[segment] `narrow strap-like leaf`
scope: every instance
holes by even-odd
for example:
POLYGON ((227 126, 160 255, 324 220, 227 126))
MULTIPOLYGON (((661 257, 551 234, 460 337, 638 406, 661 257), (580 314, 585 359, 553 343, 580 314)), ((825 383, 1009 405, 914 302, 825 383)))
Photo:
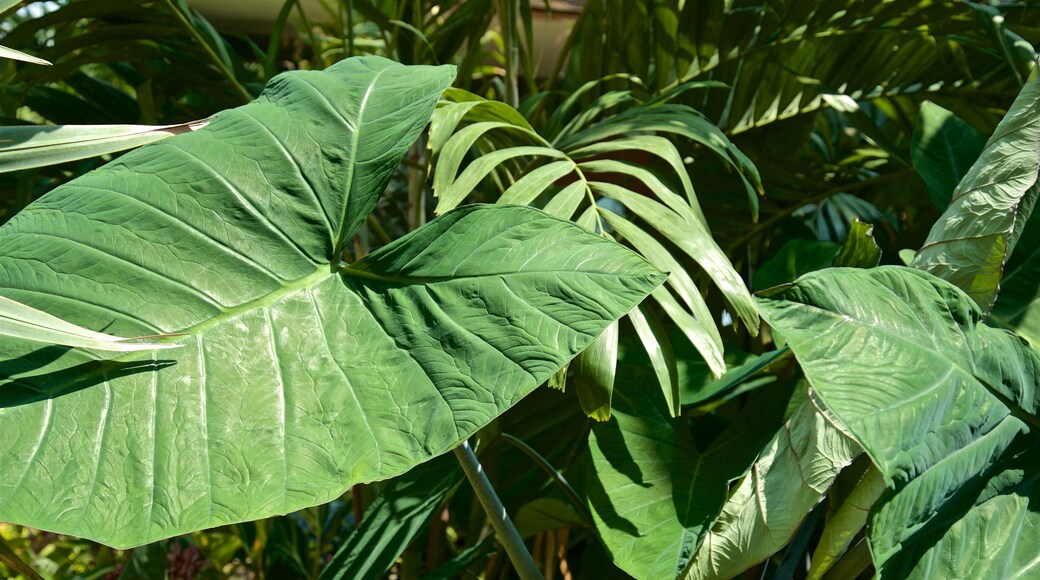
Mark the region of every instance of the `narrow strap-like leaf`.
POLYGON ((575 164, 569 160, 553 161, 533 169, 509 186, 498 199, 498 203, 507 204, 529 205, 543 193, 555 182, 572 172, 575 164))
POLYGON ((550 214, 563 219, 570 219, 581 203, 587 196, 587 185, 581 181, 576 181, 564 187, 564 188, 558 193, 545 205, 544 210, 550 214))
POLYGON ((698 221, 689 222, 660 203, 613 184, 596 181, 589 184, 595 192, 617 200, 667 237, 702 267, 720 289, 735 311, 752 333, 757 333, 759 323, 757 309, 743 281, 734 270, 730 261, 698 221))
POLYGON ((62 163, 130 149, 164 139, 181 133, 193 131, 205 126, 207 119, 182 124, 159 126, 124 125, 64 126, 22 126, 0 127, 0 172, 14 171, 62 163))
POLYGON ((180 344, 160 343, 130 342, 141 340, 137 338, 126 338, 94 332, 0 295, 0 337, 4 336, 29 340, 49 344, 105 351, 127 352, 179 348, 180 344))
POLYGON ((572 368, 575 389, 584 412, 597 421, 607 421, 611 415, 611 401, 617 365, 618 347, 618 323, 614 322, 609 326, 576 358, 572 368))
POLYGON ((34 64, 41 65, 50 66, 52 63, 48 61, 4 46, 0 46, 0 58, 7 58, 27 62, 34 64))
POLYGON ((437 207, 437 213, 443 213, 456 207, 466 199, 485 177, 505 161, 519 157, 538 157, 561 158, 565 157, 563 153, 551 148, 536 146, 520 146, 494 151, 481 156, 466 167, 460 175, 446 188, 438 192, 439 201, 437 207))
POLYGON ((629 312, 629 317, 649 357, 659 382, 672 417, 678 417, 681 412, 681 399, 678 380, 678 372, 675 355, 673 351, 665 329, 652 310, 641 305, 629 312))

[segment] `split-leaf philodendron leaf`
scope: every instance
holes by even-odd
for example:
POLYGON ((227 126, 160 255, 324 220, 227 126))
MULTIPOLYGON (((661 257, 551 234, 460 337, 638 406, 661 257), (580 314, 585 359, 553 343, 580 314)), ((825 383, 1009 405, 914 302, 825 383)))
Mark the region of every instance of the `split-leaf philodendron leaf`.
POLYGON ((351 265, 339 259, 433 111, 437 98, 454 77, 452 67, 406 67, 378 57, 346 60, 323 72, 294 72, 276 77, 254 103, 216 115, 206 128, 143 147, 42 197, 0 229, 0 294, 87 328, 127 336, 179 333, 181 348, 147 354, 108 355, 0 337, 0 520, 85 537, 122 548, 199 529, 280 514, 335 499, 354 483, 387 479, 452 448, 535 388, 656 287, 665 277, 624 247, 529 208, 474 206, 452 212, 351 265))
MULTIPOLYGON (((881 577, 904 577, 915 565, 914 560, 949 534, 962 534, 948 542, 965 546, 983 545, 984 527, 953 525, 991 499, 1013 497, 1020 492, 992 465, 1014 452, 1011 444, 1025 435, 1026 423, 1037 425, 1040 357, 1015 335, 982 325, 982 311, 965 292, 927 273, 901 267, 884 267, 871 270, 831 269, 809 274, 759 300, 763 318, 786 339, 821 401, 843 422, 880 470, 892 491, 873 510, 869 538, 874 561, 881 577)), ((1040 551, 1040 538, 1029 537, 1015 549, 1023 553, 1040 551)), ((1022 520, 1021 513, 1001 508, 993 512, 1009 524, 1022 520)), ((930 573, 942 578, 960 575, 953 568, 935 568, 930 573)), ((1009 503, 1019 511, 1027 508, 1025 495, 1009 503)), ((987 561, 991 554, 974 550, 970 556, 979 562, 987 561)), ((970 563, 958 558, 958 570, 971 569, 970 563)), ((1030 558, 1019 558, 1028 568, 1030 558)))

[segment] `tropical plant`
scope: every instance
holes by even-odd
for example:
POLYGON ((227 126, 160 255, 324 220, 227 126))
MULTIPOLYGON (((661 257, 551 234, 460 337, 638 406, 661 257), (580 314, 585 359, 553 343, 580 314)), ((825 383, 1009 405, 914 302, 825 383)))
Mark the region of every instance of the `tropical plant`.
POLYGON ((1029 82, 1040 13, 1032 3, 900 2, 585 2, 554 75, 540 80, 532 64, 532 1, 324 1, 325 19, 286 1, 269 40, 221 35, 183 2, 67 1, 38 19, 15 14, 5 45, 53 60, 61 69, 11 65, 2 107, 20 122, 119 122, 122 126, 19 127, 0 153, 11 201, 0 213, 0 288, 6 336, 0 339, 0 429, 11 443, 0 456, 20 477, 0 483, 0 517, 95 538, 120 547, 163 538, 129 552, 0 523, 0 574, 31 566, 47 576, 347 578, 396 577, 738 577, 1027 577, 1035 572, 1036 386, 1040 384, 1037 195, 1038 83, 1029 82), (272 79, 280 68, 321 68, 362 52, 414 64, 458 63, 453 88, 446 68, 405 68, 373 57, 272 79), (166 75, 190 57, 199 63, 184 84, 166 75), (99 170, 60 186, 125 149, 147 144, 99 170))
POLYGON ((3 226, 4 293, 80 325, 133 334, 177 334, 175 354, 113 357, 49 346, 5 332, 2 430, 10 436, 2 461, 17 477, 4 486, 2 519, 87 537, 124 548, 203 528, 286 512, 334 499, 354 483, 386 479, 452 448, 543 381, 661 281, 661 275, 619 247, 536 211, 522 208, 462 208, 350 265, 342 262, 357 231, 453 74, 450 68, 406 68, 375 57, 344 62, 324 72, 278 76, 255 103, 219 114, 204 128, 139 150, 49 193, 3 226), (63 449, 80 448, 80 461, 69 463, 63 449), (46 277, 31 264, 47 262, 46 277))

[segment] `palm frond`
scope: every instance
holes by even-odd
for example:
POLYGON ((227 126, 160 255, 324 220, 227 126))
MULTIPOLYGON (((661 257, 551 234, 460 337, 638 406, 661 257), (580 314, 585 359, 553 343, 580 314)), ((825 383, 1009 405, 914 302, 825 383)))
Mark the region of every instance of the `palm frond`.
MULTIPOLYGON (((695 193, 686 163, 672 139, 686 139, 723 160, 739 175, 754 202, 761 186, 755 166, 713 125, 690 107, 665 103, 641 104, 598 120, 595 115, 574 118, 568 123, 554 123, 560 130, 551 138, 542 135, 511 107, 454 89, 446 94, 432 120, 430 144, 433 156, 433 190, 438 199, 437 212, 442 214, 478 194, 478 199, 535 206, 623 242, 660 269, 669 272, 668 286, 653 295, 662 313, 676 323, 717 375, 725 371, 721 336, 702 295, 681 260, 697 262, 752 333, 758 332, 758 314, 747 288, 713 238, 695 193)), ((668 401, 676 402, 674 373, 653 355, 663 348, 653 312, 632 313, 631 320, 650 355, 668 401)), ((602 94, 600 100, 616 106, 633 102, 632 94, 625 91, 602 94)), ((598 382, 600 393, 594 401, 603 402, 602 384, 612 373, 600 372, 598 382)))

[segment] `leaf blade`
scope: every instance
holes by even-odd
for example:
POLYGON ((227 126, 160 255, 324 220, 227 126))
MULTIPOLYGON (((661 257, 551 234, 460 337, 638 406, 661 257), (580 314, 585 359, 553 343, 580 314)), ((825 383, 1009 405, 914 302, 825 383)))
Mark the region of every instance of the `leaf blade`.
POLYGON ((987 143, 981 155, 955 190, 949 206, 931 230, 924 245, 911 262, 911 266, 927 271, 956 285, 969 294, 984 311, 988 312, 996 299, 1004 266, 1010 256, 1040 194, 1040 185, 1037 180, 1040 172, 1040 117, 1035 113, 1040 97, 1040 81, 1032 81, 1026 85, 987 143))
POLYGON ((812 274, 760 301, 765 319, 784 336, 821 399, 865 449, 895 492, 878 506, 869 539, 879 573, 899 575, 908 554, 930 541, 927 534, 916 534, 931 521, 950 526, 957 520, 957 503, 946 499, 979 481, 979 474, 1006 452, 1028 422, 1035 423, 1037 412, 1036 392, 1040 384, 1040 358, 1015 336, 980 325, 981 313, 976 304, 959 289, 928 274, 903 267, 884 267, 871 270, 833 269, 812 274), (894 431, 889 425, 899 419, 901 428, 894 431))
POLYGON ((402 65, 347 60, 321 73, 301 75, 344 100, 326 100, 298 80, 277 80, 255 104, 219 114, 206 128, 133 151, 110 165, 47 194, 0 229, 4 294, 88 328, 147 334, 166 330, 184 333, 171 357, 132 355, 100 360, 76 351, 59 354, 0 336, 0 427, 8 436, 0 462, 14 476, 0 483, 0 518, 127 547, 198 529, 282 513, 335 499, 352 483, 387 479, 447 450, 530 392, 664 278, 619 245, 528 208, 477 206, 452 212, 344 269, 335 250, 341 234, 367 214, 413 135, 424 124, 450 74, 413 75, 402 65), (352 142, 330 118, 329 106, 356 111, 379 67, 399 69, 380 76, 406 78, 414 108, 393 108, 402 117, 362 121, 392 123, 362 156, 374 163, 350 162, 352 142), (65 449, 82 455, 86 460, 68 463, 65 449))
POLYGON ((28 126, 0 127, 0 172, 14 171, 72 161, 125 150, 155 142, 174 135, 198 129, 206 125, 207 119, 182 124, 162 126, 119 125, 73 126, 28 126))

